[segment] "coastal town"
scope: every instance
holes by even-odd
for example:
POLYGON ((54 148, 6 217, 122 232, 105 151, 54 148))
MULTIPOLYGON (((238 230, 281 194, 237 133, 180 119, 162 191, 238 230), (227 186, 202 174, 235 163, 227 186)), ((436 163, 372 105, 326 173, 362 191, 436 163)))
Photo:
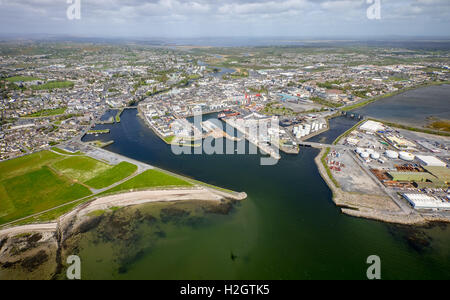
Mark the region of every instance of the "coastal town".
MULTIPOLYGON (((364 116, 353 114, 352 110, 378 100, 420 87, 447 83, 449 78, 449 54, 398 49, 389 50, 373 48, 363 53, 352 48, 329 49, 326 53, 306 51, 299 48, 210 49, 178 47, 115 46, 87 44, 57 44, 41 48, 33 43, 29 45, 2 45, 0 59, 1 126, 0 137, 0 160, 4 161, 56 147, 73 154, 82 149, 82 136, 108 134, 109 130, 96 126, 120 123, 122 111, 129 108, 137 108, 140 116, 153 131, 168 144, 194 147, 207 137, 228 139, 235 142, 245 140, 259 148, 260 152, 278 160, 282 158, 279 152, 291 155, 301 153, 301 147, 313 147, 323 149, 320 162, 322 174, 341 193, 378 196, 393 201, 378 207, 379 202, 361 209, 361 200, 345 201, 343 212, 355 215, 375 216, 388 222, 415 223, 425 215, 430 219, 448 220, 449 146, 447 120, 436 120, 420 130, 427 133, 414 135, 411 131, 375 121, 367 121, 364 116), (330 119, 344 115, 362 122, 333 145, 307 142, 311 138, 330 129, 330 119), (248 124, 258 124, 266 130, 247 131, 248 124), (213 119, 202 121, 197 127, 191 119, 199 116, 213 119), (240 137, 224 129, 224 123, 240 132, 240 137), (378 217, 387 211, 389 218, 378 217), (276 128, 270 128, 269 123, 276 123, 276 128), (34 51, 46 54, 26 54, 34 51), (392 216, 402 215, 399 220, 392 216)), ((88 145, 103 147, 115 142, 91 141, 88 145)))
MULTIPOLYGON (((350 48, 344 52, 311 54, 282 49, 274 55, 272 48, 259 50, 254 53, 236 53, 235 49, 229 54, 219 55, 220 49, 208 53, 203 50, 190 49, 123 47, 84 45, 72 45, 64 52, 60 44, 39 50, 48 54, 33 55, 19 54, 12 55, 4 54, 0 55, 1 83, 1 124, 0 159, 4 160, 45 149, 81 136, 96 124, 120 120, 120 115, 114 120, 100 120, 106 111, 113 109, 119 110, 139 103, 139 107, 148 120, 166 141, 171 141, 175 135, 173 124, 197 113, 226 112, 226 118, 279 117, 282 128, 279 148, 295 153, 299 142, 327 129, 327 119, 336 113, 372 99, 427 84, 445 82, 448 78, 449 67, 447 54, 442 54, 440 63, 433 53, 425 54, 388 52, 374 49, 374 53, 356 54, 350 48), (388 64, 392 57, 412 63, 388 64)), ((11 53, 9 47, 20 47, 8 45, 2 53, 11 53)))
POLYGON ((450 13, 450 0, 109 0, 105 1, 83 0, 0 0, 0 281, 44 281, 137 280, 145 282, 151 294, 174 298, 199 297, 214 298, 263 296, 284 299, 300 293, 301 281, 322 280, 450 280, 450 13))

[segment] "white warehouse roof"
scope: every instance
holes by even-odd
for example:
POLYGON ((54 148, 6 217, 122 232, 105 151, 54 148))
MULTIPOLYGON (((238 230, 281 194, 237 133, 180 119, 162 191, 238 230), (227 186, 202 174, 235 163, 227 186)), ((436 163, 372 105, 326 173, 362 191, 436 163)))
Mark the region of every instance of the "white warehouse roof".
POLYGON ((375 132, 380 131, 385 129, 384 125, 381 123, 369 120, 370 121, 365 122, 364 124, 360 126, 360 130, 364 131, 375 132))
POLYGON ((429 156, 417 155, 416 158, 420 161, 422 165, 429 166, 433 166, 446 167, 446 163, 445 163, 439 159, 433 156, 429 156))
POLYGON ((421 194, 403 194, 403 195, 407 201, 408 200, 415 209, 433 209, 450 210, 450 202, 444 201, 427 195, 421 194))

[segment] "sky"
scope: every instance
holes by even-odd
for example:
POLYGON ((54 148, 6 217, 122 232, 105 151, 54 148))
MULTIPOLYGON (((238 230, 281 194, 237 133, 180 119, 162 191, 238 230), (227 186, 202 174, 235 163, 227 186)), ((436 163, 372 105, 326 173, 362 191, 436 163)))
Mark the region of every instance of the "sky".
POLYGON ((375 37, 394 36, 449 37, 450 27, 450 0, 0 0, 0 35, 6 36, 42 34, 63 35, 86 37, 159 37, 178 38, 205 37, 292 37, 317 38, 375 37), (71 1, 80 1, 80 19, 71 20, 66 16, 71 1), (380 1, 381 19, 368 19, 367 14, 368 8, 377 4, 373 1, 380 1))

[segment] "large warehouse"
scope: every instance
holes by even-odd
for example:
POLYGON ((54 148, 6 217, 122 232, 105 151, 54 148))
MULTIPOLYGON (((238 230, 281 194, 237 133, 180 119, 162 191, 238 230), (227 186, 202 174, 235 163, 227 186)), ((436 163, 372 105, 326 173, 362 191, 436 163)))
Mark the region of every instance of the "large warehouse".
POLYGON ((385 126, 381 123, 370 120, 361 125, 360 128, 361 131, 371 132, 375 133, 375 132, 384 130, 385 128, 385 126))
POLYGON ((416 209, 433 209, 446 210, 450 210, 450 202, 449 202, 445 200, 441 200, 427 195, 421 194, 403 194, 403 197, 416 209))
POLYGON ((439 167, 446 167, 446 163, 437 158, 433 156, 431 156, 417 155, 416 158, 420 163, 420 164, 424 166, 439 167))

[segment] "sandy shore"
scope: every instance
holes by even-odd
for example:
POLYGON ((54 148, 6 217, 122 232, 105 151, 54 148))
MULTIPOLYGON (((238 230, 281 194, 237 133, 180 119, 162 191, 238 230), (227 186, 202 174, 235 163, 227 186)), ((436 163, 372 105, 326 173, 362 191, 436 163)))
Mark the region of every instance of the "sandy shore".
POLYGON ((88 214, 93 211, 109 209, 113 207, 123 207, 143 204, 155 202, 170 202, 194 200, 207 201, 220 201, 224 199, 224 197, 204 188, 198 189, 163 190, 131 192, 126 194, 121 194, 109 196, 95 200, 78 212, 78 216, 88 214))
POLYGON ((115 207, 124 207, 149 203, 162 202, 193 201, 191 200, 208 201, 212 201, 219 202, 226 199, 239 200, 243 200, 248 196, 244 193, 238 193, 234 196, 229 193, 219 191, 211 188, 201 187, 196 188, 163 190, 157 190, 139 191, 120 194, 103 197, 82 205, 68 213, 60 217, 56 222, 45 224, 33 224, 9 228, 0 230, 0 238, 34 232, 56 232, 59 226, 72 222, 73 219, 81 220, 91 212, 101 210, 106 210, 115 207))
POLYGON ((63 264, 62 259, 67 240, 76 241, 82 233, 94 228, 100 218, 96 212, 102 214, 112 209, 152 203, 191 201, 199 201, 215 203, 219 206, 223 205, 230 201, 243 200, 248 196, 244 193, 236 193, 223 191, 203 186, 197 186, 190 188, 184 188, 160 190, 132 191, 123 194, 109 195, 81 205, 61 217, 55 222, 44 224, 33 224, 8 228, 0 231, 0 279, 32 279, 53 278, 60 273, 63 264))
POLYGON ((55 232, 57 228, 58 224, 56 223, 50 223, 46 224, 35 224, 20 226, 15 227, 6 229, 0 231, 0 238, 2 238, 6 236, 12 236, 19 235, 25 233, 35 233, 40 232, 38 233, 49 232, 55 232))

